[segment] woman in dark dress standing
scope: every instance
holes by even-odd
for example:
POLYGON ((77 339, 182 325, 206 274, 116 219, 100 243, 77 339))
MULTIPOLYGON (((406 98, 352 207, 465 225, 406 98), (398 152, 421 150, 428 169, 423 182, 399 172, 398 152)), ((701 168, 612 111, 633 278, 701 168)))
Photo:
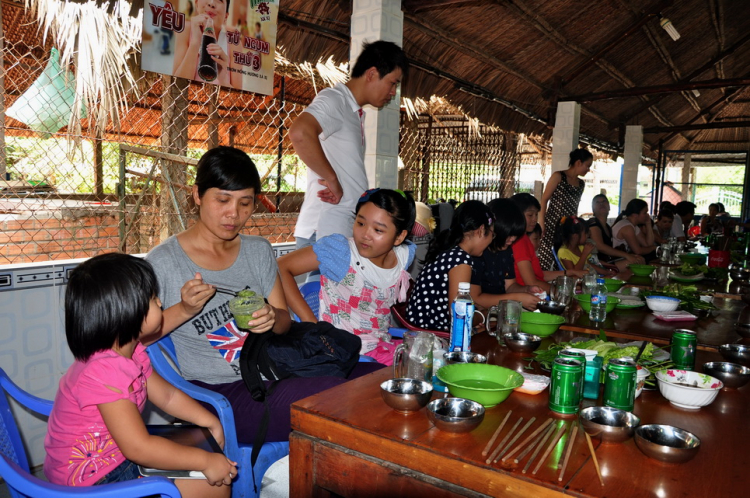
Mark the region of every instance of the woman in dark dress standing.
POLYGON ((564 216, 577 215, 579 203, 585 186, 584 180, 578 177, 584 176, 588 173, 593 162, 593 155, 587 149, 576 149, 570 153, 569 165, 567 170, 556 172, 552 174, 545 187, 541 202, 540 221, 544 232, 538 254, 543 270, 557 269, 554 265, 553 251, 554 233, 554 228, 559 220, 564 216))

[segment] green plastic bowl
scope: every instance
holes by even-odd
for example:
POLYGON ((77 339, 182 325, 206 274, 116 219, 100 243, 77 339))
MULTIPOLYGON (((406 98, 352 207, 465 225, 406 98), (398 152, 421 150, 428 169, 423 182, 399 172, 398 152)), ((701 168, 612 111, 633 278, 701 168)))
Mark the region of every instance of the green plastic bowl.
POLYGON ((656 267, 652 265, 640 264, 631 264, 627 266, 633 273, 636 276, 640 276, 647 277, 651 275, 655 268, 656 267))
POLYGON ((694 253, 684 253, 679 255, 680 260, 684 263, 695 265, 704 265, 708 257, 704 254, 694 253))
POLYGON ((523 376, 517 372, 507 368, 488 364, 465 363, 448 365, 439 369, 437 373, 438 379, 448 386, 450 394, 455 397, 467 399, 480 403, 486 408, 492 407, 506 400, 514 389, 521 386, 524 382, 523 376))
POLYGON ((554 333, 559 328, 561 324, 565 323, 565 318, 561 316, 549 313, 540 313, 524 311, 521 314, 519 327, 522 332, 539 336, 540 337, 546 337, 554 333))
MULTIPOLYGON (((582 309, 586 312, 590 312, 591 301, 591 294, 580 294, 576 296, 576 297, 582 309)), ((621 299, 613 296, 607 296, 607 303, 606 312, 608 313, 612 312, 621 301, 621 299)))
POLYGON ((609 278, 605 278, 605 285, 607 288, 608 292, 617 292, 625 283, 624 281, 616 279, 609 278))

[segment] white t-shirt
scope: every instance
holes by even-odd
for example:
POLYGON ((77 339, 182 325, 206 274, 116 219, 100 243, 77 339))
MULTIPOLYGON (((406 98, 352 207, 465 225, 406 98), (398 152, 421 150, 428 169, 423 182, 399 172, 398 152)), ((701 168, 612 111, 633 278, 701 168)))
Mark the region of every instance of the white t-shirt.
POLYGON ((679 237, 685 238, 686 236, 683 225, 682 219, 677 215, 675 215, 670 232, 669 236, 672 237, 681 238, 679 237))
POLYGON ((612 246, 616 249, 623 250, 629 252, 630 250, 629 246, 627 242, 624 238, 619 237, 621 229, 627 226, 632 226, 634 230, 636 236, 641 233, 641 229, 637 226, 632 224, 627 218, 623 218, 612 227, 612 246))
POLYGON ((335 233, 350 237, 352 233, 356 203, 361 195, 368 187, 368 180, 364 165, 365 142, 364 137, 364 113, 347 86, 340 83, 334 87, 322 90, 304 112, 308 112, 316 119, 323 130, 319 137, 324 153, 331 164, 343 189, 343 196, 339 204, 331 204, 320 201, 317 194, 323 187, 317 181, 321 178, 308 167, 307 171, 307 188, 295 230, 295 237, 310 238, 315 232, 318 240, 325 236, 335 233))

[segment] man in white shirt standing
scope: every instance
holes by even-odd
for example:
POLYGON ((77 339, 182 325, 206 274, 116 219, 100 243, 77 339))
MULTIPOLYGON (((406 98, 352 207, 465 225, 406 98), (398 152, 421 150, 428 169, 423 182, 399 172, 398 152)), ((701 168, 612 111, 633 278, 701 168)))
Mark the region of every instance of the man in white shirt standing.
POLYGON ((369 188, 364 162, 365 143, 364 134, 364 113, 363 106, 368 105, 378 108, 386 106, 396 94, 397 89, 409 66, 403 50, 394 43, 381 40, 365 44, 352 70, 351 79, 346 83, 322 90, 302 114, 294 121, 289 131, 291 141, 297 154, 307 167, 307 188, 294 234, 297 248, 304 247, 325 236, 336 233, 351 237, 356 203, 362 193, 369 188))

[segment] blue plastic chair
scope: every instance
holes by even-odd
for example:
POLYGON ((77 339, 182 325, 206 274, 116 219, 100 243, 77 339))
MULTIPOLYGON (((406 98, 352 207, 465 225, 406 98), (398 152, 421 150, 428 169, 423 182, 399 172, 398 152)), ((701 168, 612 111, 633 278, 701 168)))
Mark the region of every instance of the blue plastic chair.
POLYGON ((209 404, 215 409, 224 429, 225 443, 224 451, 228 458, 238 463, 238 478, 233 482, 232 493, 232 498, 250 498, 259 497, 263 476, 267 470, 273 463, 289 454, 289 442, 266 442, 261 449, 254 468, 255 478, 254 483, 251 462, 252 445, 237 442, 234 414, 230 403, 223 395, 195 385, 185 380, 175 368, 180 369, 172 339, 168 335, 146 348, 154 369, 171 384, 195 399, 209 404))
POLYGON ((0 457, 0 475, 4 480, 13 498, 28 497, 67 498, 84 496, 89 497, 119 497, 123 498, 142 497, 157 495, 173 498, 181 497, 179 491, 171 481, 164 477, 151 477, 125 482, 98 486, 78 487, 70 487, 50 483, 31 475, 27 457, 17 425, 10 408, 7 396, 9 396, 28 410, 48 418, 54 402, 31 395, 19 388, 0 367, 0 457))
POLYGON ((565 270, 565 268, 561 262, 558 255, 556 250, 553 247, 552 252, 553 256, 558 268, 558 270, 563 271, 565 270))

